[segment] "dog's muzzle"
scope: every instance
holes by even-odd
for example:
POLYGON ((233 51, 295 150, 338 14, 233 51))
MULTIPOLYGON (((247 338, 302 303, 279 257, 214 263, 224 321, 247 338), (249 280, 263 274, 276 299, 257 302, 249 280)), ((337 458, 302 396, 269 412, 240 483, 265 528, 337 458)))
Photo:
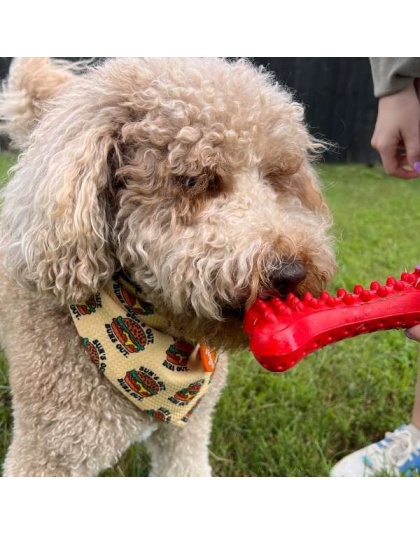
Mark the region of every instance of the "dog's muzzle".
MULTIPOLYGON (((294 293, 297 289, 299 285, 307 277, 307 270, 301 261, 295 261, 291 262, 283 262, 280 267, 271 271, 267 277, 269 283, 268 287, 262 285, 257 297, 264 299, 268 299, 274 296, 286 297, 288 293, 294 293)), ((243 305, 228 307, 230 306, 223 307, 223 316, 237 319, 242 321, 244 317, 245 309, 250 304, 247 300, 243 305)))
POLYGON ((307 276, 307 272, 301 261, 295 261, 282 265, 279 269, 272 272, 269 277, 270 284, 277 293, 282 296, 285 296, 289 293, 293 293, 297 287, 307 276))

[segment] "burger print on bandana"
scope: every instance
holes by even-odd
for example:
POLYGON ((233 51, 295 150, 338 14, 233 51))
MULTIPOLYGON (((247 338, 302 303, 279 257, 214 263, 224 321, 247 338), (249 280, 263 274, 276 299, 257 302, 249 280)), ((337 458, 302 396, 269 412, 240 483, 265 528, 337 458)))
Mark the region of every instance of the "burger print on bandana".
POLYGON ((116 275, 99 294, 79 303, 70 306, 75 326, 83 342, 85 351, 103 374, 112 384, 142 411, 158 422, 182 426, 186 424, 209 386, 217 358, 207 346, 171 336, 160 330, 166 328, 165 321, 153 312, 153 308, 141 300, 141 290, 121 276, 116 275))
POLYGON ((185 423, 187 423, 189 420, 191 416, 199 405, 202 399, 202 396, 201 398, 196 401, 196 402, 185 415, 186 416, 183 416, 181 420, 185 423))
POLYGON ((89 338, 84 338, 83 340, 83 344, 86 350, 94 364, 98 367, 99 367, 99 354, 97 350, 93 344, 87 339, 89 338))
POLYGON ((154 313, 152 305, 140 299, 138 293, 141 291, 137 288, 124 277, 120 275, 118 279, 116 279, 113 286, 113 290, 117 298, 124 306, 128 312, 133 312, 137 315, 150 315, 154 313))
POLYGON ((96 294, 98 295, 93 295, 84 301, 77 304, 70 305, 70 308, 76 319, 79 319, 81 316, 88 315, 95 313, 97 308, 99 308, 102 306, 100 294, 96 294))
POLYGON ((164 384, 156 374, 148 368, 142 367, 138 369, 133 369, 126 373, 125 377, 118 380, 122 388, 133 397, 139 400, 156 395, 160 392, 166 389, 164 384))
POLYGON ((109 338, 113 342, 120 353, 127 357, 133 353, 137 353, 144 350, 146 345, 153 343, 154 339, 153 331, 144 324, 140 324, 135 320, 129 317, 118 316, 118 317, 112 319, 111 324, 104 324, 109 338))
POLYGON ((192 352, 194 351, 194 345, 184 340, 179 339, 174 341, 169 347, 166 351, 166 360, 162 363, 165 367, 172 371, 180 371, 178 372, 188 371, 188 362, 192 352))
POLYGON ((160 407, 160 408, 156 410, 152 409, 147 410, 147 414, 157 421, 161 422, 168 423, 171 421, 171 416, 170 411, 162 407, 160 407))
POLYGON ((91 341, 87 338, 83 338, 83 344, 85 349, 89 355, 91 359, 101 372, 105 372, 106 366, 105 359, 106 361, 106 356, 105 351, 102 345, 99 340, 95 339, 91 341))
POLYGON ((185 406, 189 404, 197 395, 200 391, 204 383, 204 379, 201 379, 178 391, 174 396, 169 398, 169 401, 179 406, 185 406))

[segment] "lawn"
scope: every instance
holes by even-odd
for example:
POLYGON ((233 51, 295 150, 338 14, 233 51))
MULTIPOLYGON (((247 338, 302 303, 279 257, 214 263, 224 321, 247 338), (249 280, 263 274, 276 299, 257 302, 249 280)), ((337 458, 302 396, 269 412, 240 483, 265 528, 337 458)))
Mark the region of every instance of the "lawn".
MULTIPOLYGON (((231 356, 229 383, 217 408, 210 450, 211 461, 215 476, 327 476, 332 465, 345 454, 382 437, 384 431, 393 429, 410 418, 417 365, 417 345, 405 338, 401 331, 381 332, 343 341, 311 355, 294 368, 284 374, 274 375, 262 369, 248 351, 231 356)), ((420 218, 416 212, 420 203, 420 181, 405 182, 385 176, 381 170, 354 165, 320 165, 319 170, 326 196, 333 214, 339 271, 330 290, 343 286, 350 290, 356 282, 367 286, 373 278, 383 282, 388 275, 396 275, 406 269, 411 270, 420 260, 420 254, 416 254, 416 237, 420 232, 420 218)), ((6 378, 6 363, 0 358, 0 464, 10 438, 10 398, 6 378)), ((129 450, 115 468, 103 474, 109 476, 141 476, 147 473, 148 459, 143 447, 139 445, 129 450)), ((0 160, 0 175, 4 174, 12 159, 4 156, 0 160)))

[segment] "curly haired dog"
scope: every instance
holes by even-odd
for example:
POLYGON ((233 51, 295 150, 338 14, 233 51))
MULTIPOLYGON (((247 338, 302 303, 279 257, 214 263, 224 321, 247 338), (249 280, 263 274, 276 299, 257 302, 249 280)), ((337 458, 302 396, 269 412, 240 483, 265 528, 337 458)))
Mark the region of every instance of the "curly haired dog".
POLYGON ((309 135, 303 120, 303 109, 270 75, 244 60, 232 62, 217 58, 188 58, 112 59, 78 73, 69 63, 42 58, 16 59, 0 100, 0 112, 5 130, 22 153, 3 192, 1 236, 0 316, 2 343, 10 368, 14 416, 13 438, 3 467, 6 476, 94 476, 115 463, 131 443, 145 439, 151 455, 152 476, 210 476, 208 449, 213 411, 225 382, 228 367, 225 352, 248 346, 242 328, 241 311, 255 299, 289 291, 320 293, 336 269, 329 234, 330 218, 310 161, 322 147, 309 135), (97 294, 119 270, 124 272, 166 321, 167 334, 197 343, 203 339, 220 354, 209 390, 184 428, 156 421, 122 395, 99 371, 89 358, 69 312, 69 306, 97 294))

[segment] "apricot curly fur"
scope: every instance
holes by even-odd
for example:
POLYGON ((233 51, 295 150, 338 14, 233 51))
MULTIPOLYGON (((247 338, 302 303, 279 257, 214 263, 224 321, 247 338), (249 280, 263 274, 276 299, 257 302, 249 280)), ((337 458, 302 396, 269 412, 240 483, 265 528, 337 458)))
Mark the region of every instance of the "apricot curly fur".
POLYGON ((9 361, 14 410, 13 438, 3 470, 8 476, 93 475, 114 464, 127 447, 136 440, 146 440, 150 449, 154 476, 210 476, 207 447, 210 439, 211 417, 225 382, 227 369, 225 351, 246 347, 241 321, 235 314, 258 297, 277 293, 276 282, 285 266, 298 261, 308 273, 295 291, 322 291, 336 269, 330 234, 330 217, 311 162, 324 147, 307 133, 302 106, 266 72, 243 60, 232 62, 217 58, 115 58, 82 72, 69 64, 38 57, 15 61, 0 98, 1 125, 22 152, 4 191, 0 223, 0 320, 4 347, 9 361), (87 355, 70 319, 67 304, 84 299, 99 291, 120 268, 141 287, 145 297, 169 322, 172 335, 196 341, 204 339, 223 351, 211 389, 183 431, 150 421, 101 377, 87 355))

